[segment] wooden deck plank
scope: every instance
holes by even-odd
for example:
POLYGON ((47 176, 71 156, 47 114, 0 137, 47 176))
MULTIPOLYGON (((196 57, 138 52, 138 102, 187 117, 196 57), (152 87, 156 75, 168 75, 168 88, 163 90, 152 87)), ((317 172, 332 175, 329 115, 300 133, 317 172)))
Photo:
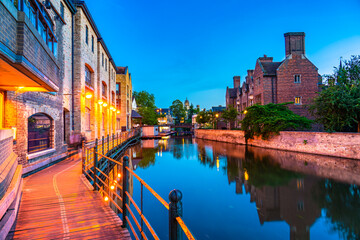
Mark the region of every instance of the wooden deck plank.
POLYGON ((125 229, 121 228, 121 221, 111 209, 102 200, 99 193, 89 190, 84 184, 80 178, 81 174, 81 163, 79 155, 75 155, 69 159, 59 163, 35 174, 25 178, 22 198, 18 215, 16 226, 13 239, 127 239, 131 239, 129 232, 125 229))

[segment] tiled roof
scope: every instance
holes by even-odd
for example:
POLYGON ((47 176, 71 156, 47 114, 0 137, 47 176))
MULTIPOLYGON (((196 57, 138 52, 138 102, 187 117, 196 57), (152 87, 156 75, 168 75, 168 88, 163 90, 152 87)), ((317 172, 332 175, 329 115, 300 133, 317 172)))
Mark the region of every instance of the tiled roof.
POLYGON ((260 62, 263 67, 264 71, 264 75, 276 75, 276 71, 278 67, 279 67, 282 62, 260 62))

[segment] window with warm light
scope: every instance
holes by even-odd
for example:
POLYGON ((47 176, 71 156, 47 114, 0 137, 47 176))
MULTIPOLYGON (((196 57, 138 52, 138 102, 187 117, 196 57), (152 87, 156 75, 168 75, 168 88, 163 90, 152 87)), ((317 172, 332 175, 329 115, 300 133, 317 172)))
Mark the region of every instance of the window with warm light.
POLYGON ((38 113, 33 115, 28 118, 28 153, 33 153, 41 151, 48 149, 52 147, 53 131, 54 133, 53 126, 53 120, 47 115, 42 113, 38 113))
POLYGON ((295 99, 294 104, 297 105, 302 105, 302 98, 300 97, 295 97, 295 99))

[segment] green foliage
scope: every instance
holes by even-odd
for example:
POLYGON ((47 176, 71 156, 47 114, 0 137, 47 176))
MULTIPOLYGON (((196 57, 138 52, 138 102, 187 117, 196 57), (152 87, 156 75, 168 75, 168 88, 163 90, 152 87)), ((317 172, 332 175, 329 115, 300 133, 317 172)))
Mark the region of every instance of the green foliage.
POLYGON ((255 136, 260 136, 264 139, 268 139, 271 133, 277 134, 281 131, 286 130, 290 130, 307 129, 311 128, 312 121, 304 117, 298 115, 289 110, 286 105, 290 103, 275 104, 271 103, 266 105, 254 105, 246 109, 244 112, 247 111, 244 118, 241 122, 241 129, 245 131, 245 139, 253 138, 255 136))
POLYGON ((330 131, 328 132, 339 131, 360 131, 360 56, 352 56, 349 61, 344 61, 344 66, 336 67, 333 75, 324 75, 325 83, 325 87, 314 100, 312 104, 309 106, 309 110, 316 119, 316 121, 324 125, 325 130, 330 131))
POLYGON ((153 95, 145 91, 138 92, 134 91, 133 95, 136 100, 137 105, 139 114, 143 117, 142 122, 143 124, 148 125, 156 125, 157 123, 157 117, 158 117, 155 111, 156 110, 154 93, 153 95))
POLYGON ((222 118, 222 120, 223 118, 226 123, 230 122, 231 123, 233 122, 238 118, 236 117, 240 114, 239 113, 233 106, 228 107, 230 108, 224 110, 221 115, 222 118))
POLYGON ((192 123, 192 117, 193 115, 198 113, 199 111, 196 107, 195 109, 193 104, 191 104, 189 110, 187 112, 187 118, 186 122, 188 123, 192 123))
POLYGON ((171 106, 170 107, 173 113, 173 116, 176 117, 175 123, 180 123, 182 118, 184 118, 185 120, 186 111, 185 111, 183 103, 179 100, 178 99, 174 101, 173 101, 171 106))
POLYGON ((210 123, 212 118, 212 112, 204 111, 200 111, 197 116, 196 118, 196 122, 202 125, 207 124, 205 123, 210 123))

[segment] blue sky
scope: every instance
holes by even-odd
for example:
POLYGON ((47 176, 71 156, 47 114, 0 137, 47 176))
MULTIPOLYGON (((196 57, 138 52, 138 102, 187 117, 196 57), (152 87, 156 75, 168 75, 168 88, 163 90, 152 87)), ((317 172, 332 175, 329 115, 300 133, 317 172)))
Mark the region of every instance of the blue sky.
POLYGON ((225 86, 231 86, 233 75, 240 75, 243 81, 247 69, 253 69, 257 58, 265 54, 274 57, 274 61, 282 61, 285 56, 283 33, 288 32, 304 31, 306 35, 305 39, 306 55, 319 69, 320 74, 331 73, 334 66, 338 65, 340 56, 346 59, 353 55, 360 55, 360 0, 335 1, 331 0, 274 1, 206 0, 132 0, 128 1, 110 0, 103 1, 95 0, 85 0, 115 61, 118 66, 129 66, 133 81, 133 87, 135 91, 145 90, 155 95, 157 107, 166 108, 176 99, 184 101, 186 97, 195 105, 200 104, 201 108, 225 104, 225 86))

